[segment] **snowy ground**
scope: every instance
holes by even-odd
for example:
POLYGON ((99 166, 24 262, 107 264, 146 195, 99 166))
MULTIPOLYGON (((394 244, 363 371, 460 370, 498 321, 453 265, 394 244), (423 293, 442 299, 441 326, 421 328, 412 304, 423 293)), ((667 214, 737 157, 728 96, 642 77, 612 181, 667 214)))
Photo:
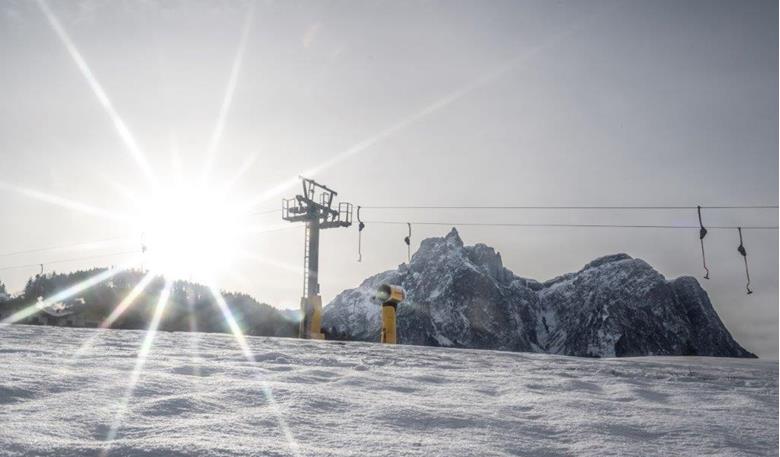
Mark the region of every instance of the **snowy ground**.
MULTIPOLYGON (((778 363, 771 361, 693 358, 586 359, 534 354, 260 338, 248 338, 257 363, 249 364, 230 335, 159 333, 109 452, 117 456, 288 456, 333 456, 696 455, 778 455, 778 363), (200 358, 191 356, 196 341, 200 358)), ((130 380, 144 332, 106 331, 28 326, 0 326, 0 455, 100 455, 130 380), (84 341, 93 341, 74 357, 84 341)))

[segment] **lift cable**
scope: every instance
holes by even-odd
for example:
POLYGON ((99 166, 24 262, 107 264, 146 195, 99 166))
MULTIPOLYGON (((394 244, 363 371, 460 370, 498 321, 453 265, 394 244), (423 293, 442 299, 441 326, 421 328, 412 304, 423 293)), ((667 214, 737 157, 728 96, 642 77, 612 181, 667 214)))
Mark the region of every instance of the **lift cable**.
POLYGON ((125 251, 106 254, 79 257, 49 261, 44 264, 36 263, 0 267, 0 270, 6 270, 37 267, 41 267, 41 271, 43 271, 43 266, 46 265, 64 263, 108 257, 138 253, 138 250, 133 250, 129 251, 125 251))
POLYGON ((272 209, 262 210, 250 213, 249 215, 256 215, 256 216, 272 214, 273 213, 277 213, 277 212, 281 214, 282 210, 281 208, 276 208, 272 209))
MULTIPOLYGON (((636 228, 659 229, 699 229, 699 226, 681 225, 664 225, 614 224, 579 224, 557 223, 490 223, 466 222, 415 221, 410 222, 398 221, 389 221, 371 220, 365 222, 370 224, 391 225, 405 225, 409 224, 420 225, 449 226, 484 226, 507 227, 538 227, 542 228, 549 227, 596 228, 636 228)), ((777 230, 779 226, 742 226, 741 229, 746 230, 777 230)), ((709 229, 722 230, 733 230, 740 227, 734 226, 710 226, 709 229)))
MULTIPOLYGON (((129 236, 124 237, 115 237, 92 241, 63 245, 52 246, 2 253, 0 253, 0 258, 27 254, 31 254, 68 249, 120 240, 134 240, 138 237, 129 236)), ((18 268, 25 268, 38 266, 84 259, 97 258, 105 256, 117 255, 139 251, 133 251, 125 251, 112 254, 100 255, 68 259, 18 265, 4 267, 0 266, 0 270, 4 270, 18 268)), ((289 230, 297 228, 293 226, 285 226, 260 231, 262 234, 289 230)), ((148 251, 148 246, 144 241, 144 233, 141 234, 140 252, 143 254, 148 251)))
POLYGON ((114 241, 121 240, 130 240, 134 237, 114 237, 95 241, 53 246, 8 252, 4 253, 0 253, 0 257, 7 257, 26 254, 30 254, 51 251, 75 248, 114 241))
POLYGON ((430 206, 428 205, 412 205, 408 206, 362 206, 366 209, 377 210, 422 209, 451 209, 474 210, 489 210, 493 209, 500 210, 672 210, 713 209, 721 210, 730 209, 778 209, 779 205, 736 205, 696 206, 627 206, 593 205, 554 206, 536 205, 517 206, 509 205, 495 205, 491 206, 485 205, 473 205, 469 206, 449 205, 430 206))
MULTIPOLYGON (((653 206, 597 205, 476 205, 388 205, 367 206, 362 205, 361 208, 371 210, 445 210, 449 209, 470 210, 688 210, 700 208, 698 206, 673 205, 661 206, 653 206)), ((751 209, 768 210, 780 208, 778 205, 715 205, 713 206, 701 206, 702 209, 724 210, 733 209, 751 209)), ((249 215, 262 216, 282 212, 279 208, 268 209, 253 212, 249 215)))

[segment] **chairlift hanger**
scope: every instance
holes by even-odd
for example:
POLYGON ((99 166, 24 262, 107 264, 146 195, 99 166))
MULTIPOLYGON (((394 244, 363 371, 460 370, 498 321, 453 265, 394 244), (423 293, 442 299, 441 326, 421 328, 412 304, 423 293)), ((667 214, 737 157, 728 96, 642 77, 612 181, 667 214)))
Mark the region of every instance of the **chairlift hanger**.
POLYGON ((743 244, 742 229, 741 227, 738 227, 739 241, 740 243, 737 249, 739 253, 743 258, 744 262, 747 281, 746 284, 746 294, 749 295, 754 292, 750 289, 750 279, 747 258, 747 253, 745 248, 743 244))
POLYGON ((359 231, 358 244, 358 257, 357 261, 362 263, 362 232, 365 227, 365 223, 361 219, 360 213, 361 209, 361 205, 357 205, 357 209, 358 231, 359 231))
POLYGON ((408 234, 404 239, 404 241, 407 246, 407 252, 408 262, 410 262, 411 255, 410 252, 410 243, 412 234, 411 223, 407 222, 408 230, 408 234))
POLYGON ((702 261, 705 272, 704 279, 709 279, 709 270, 707 266, 705 254, 704 243, 704 239, 707 234, 707 229, 703 225, 701 211, 702 207, 697 205, 697 210, 700 229, 699 233, 700 243, 701 245, 702 261))

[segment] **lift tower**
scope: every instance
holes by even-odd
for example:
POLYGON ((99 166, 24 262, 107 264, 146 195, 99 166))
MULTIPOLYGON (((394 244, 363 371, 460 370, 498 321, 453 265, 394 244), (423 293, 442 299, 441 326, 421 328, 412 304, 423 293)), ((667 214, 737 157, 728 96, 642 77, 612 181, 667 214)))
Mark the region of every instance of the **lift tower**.
POLYGON ((335 191, 310 179, 301 177, 304 192, 291 199, 284 199, 282 207, 282 219, 292 222, 305 222, 304 271, 303 294, 301 304, 302 318, 299 329, 299 337, 307 339, 323 339, 325 335, 321 334, 321 320, 322 302, 319 293, 318 273, 319 257, 319 234, 321 229, 348 227, 352 224, 352 203, 340 202, 334 209, 334 197, 338 196, 335 191))

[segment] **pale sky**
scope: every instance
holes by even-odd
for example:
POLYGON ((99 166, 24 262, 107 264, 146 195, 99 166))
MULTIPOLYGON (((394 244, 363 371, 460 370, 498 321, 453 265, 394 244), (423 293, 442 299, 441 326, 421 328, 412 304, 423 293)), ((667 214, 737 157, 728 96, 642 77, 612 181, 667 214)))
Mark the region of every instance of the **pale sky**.
MULTIPOLYGON (((339 191, 339 197, 356 205, 776 205, 778 200, 778 5, 772 1, 360 1, 256 2, 235 1, 168 2, 52 1, 2 1, 0 9, 0 253, 130 236, 97 249, 60 250, 0 257, 0 279, 16 292, 39 267, 3 268, 136 249, 140 235, 135 226, 12 190, 21 187, 122 214, 133 206, 120 187, 137 196, 150 193, 139 156, 159 181, 196 180, 205 164, 215 129, 219 130, 211 182, 223 184, 249 163, 230 195, 237 201, 250 200, 304 172, 339 191), (63 32, 74 46, 69 53, 63 32)), ((494 245, 516 275, 543 280, 577 269, 598 256, 622 251, 646 260, 668 278, 691 274, 700 279, 729 330, 742 345, 764 357, 778 357, 778 231, 745 231, 754 295, 744 295, 745 276, 736 231, 711 230, 705 242, 712 280, 704 281, 697 230, 526 228, 460 226, 464 242, 494 245)), ((300 227, 242 237, 241 250, 259 259, 238 259, 220 279, 221 288, 244 291, 279 308, 297 307, 301 295, 303 231, 300 227)), ((329 230, 322 234, 321 281, 324 302, 372 274, 394 268, 406 259, 405 226, 367 224, 363 239, 363 263, 357 263, 357 228, 329 230)), ((363 219, 407 221, 658 224, 697 224, 695 211, 365 211, 363 219)), ((777 225, 777 210, 706 211, 707 225, 777 225)), ((46 270, 66 271, 121 262, 122 256, 55 264, 46 270)), ((253 210, 266 211, 298 192, 298 185, 271 192, 253 210)), ((449 226, 413 226, 413 248, 425 237, 445 235, 449 226)), ((243 218, 252 225, 281 224, 276 213, 243 218)))

